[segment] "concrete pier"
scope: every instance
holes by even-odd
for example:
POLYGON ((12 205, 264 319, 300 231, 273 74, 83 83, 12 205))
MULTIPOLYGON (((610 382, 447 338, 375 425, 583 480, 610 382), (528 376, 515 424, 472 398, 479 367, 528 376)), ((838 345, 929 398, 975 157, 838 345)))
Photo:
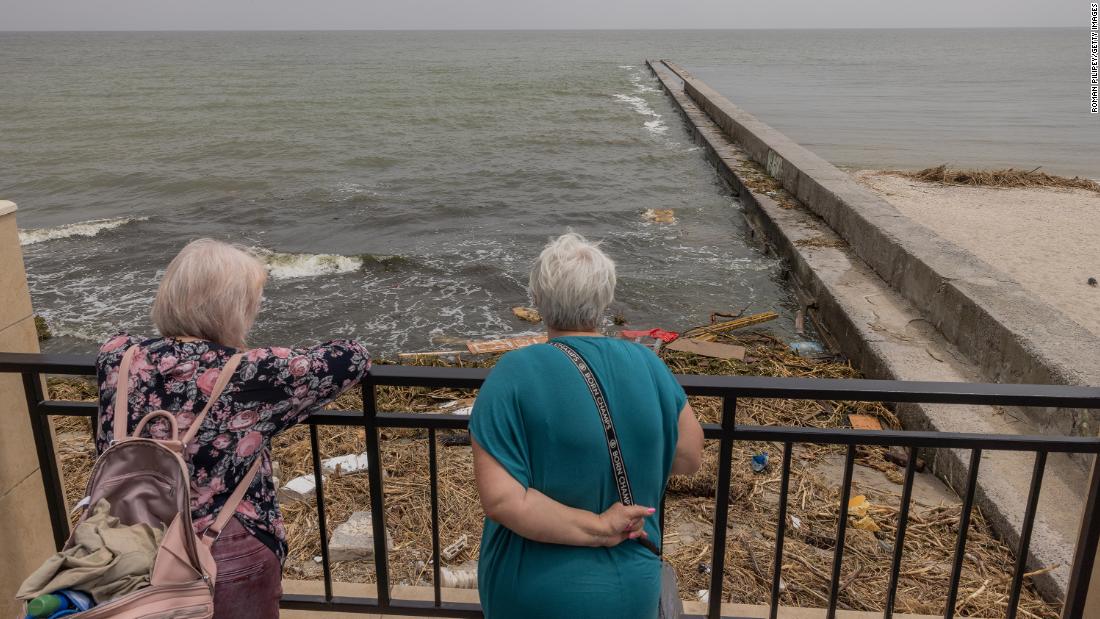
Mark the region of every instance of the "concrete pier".
MULTIPOLYGON (((741 200, 745 217, 764 247, 785 260, 797 298, 826 341, 848 357, 870 378, 967 382, 1004 382, 1100 385, 1100 343, 1091 333, 1029 294, 1007 276, 912 221, 839 170, 743 110, 671 61, 649 61, 649 65, 681 112, 707 157, 741 200)), ((1049 459, 1029 554, 1029 566, 1058 566, 1055 570, 1034 577, 1035 584, 1048 599, 1064 598, 1083 508, 1080 488, 1086 487, 1085 463, 1054 456, 1049 459)), ((987 406, 899 405, 896 412, 908 429, 997 434, 1096 434, 1095 412, 1032 410, 1015 417, 987 406)), ((997 534, 1014 547, 1018 542, 1034 455, 1004 452, 986 453, 979 468, 977 504, 997 534)), ((964 490, 970 452, 942 449, 929 454, 937 474, 959 491, 964 490)))

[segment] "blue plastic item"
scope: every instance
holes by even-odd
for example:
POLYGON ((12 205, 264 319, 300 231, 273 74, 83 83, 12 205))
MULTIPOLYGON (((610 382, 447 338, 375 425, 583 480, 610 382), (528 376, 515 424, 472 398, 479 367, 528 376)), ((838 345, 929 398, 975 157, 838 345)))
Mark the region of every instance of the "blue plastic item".
POLYGON ((751 466, 753 471, 757 473, 763 472, 766 468, 769 460, 768 452, 764 452, 752 455, 751 466))

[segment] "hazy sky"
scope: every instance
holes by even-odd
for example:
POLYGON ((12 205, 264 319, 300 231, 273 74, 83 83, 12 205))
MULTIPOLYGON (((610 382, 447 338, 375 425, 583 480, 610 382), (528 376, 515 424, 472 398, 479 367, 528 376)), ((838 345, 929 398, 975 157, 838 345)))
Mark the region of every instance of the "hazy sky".
POLYGON ((73 30, 418 29, 581 29, 710 28, 922 27, 1086 26, 1089 2, 1081 0, 772 0, 0 0, 0 30, 73 30))

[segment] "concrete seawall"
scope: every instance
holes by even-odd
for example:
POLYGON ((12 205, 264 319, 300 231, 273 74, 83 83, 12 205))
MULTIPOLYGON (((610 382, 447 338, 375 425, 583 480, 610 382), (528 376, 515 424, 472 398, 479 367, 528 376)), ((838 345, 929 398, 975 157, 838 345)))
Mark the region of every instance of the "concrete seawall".
MULTIPOLYGON (((992 354, 978 362, 936 326, 923 308, 931 299, 911 300, 895 286, 925 286, 941 305, 948 301, 940 288, 954 284, 925 265, 923 278, 890 266, 889 259, 911 260, 902 244, 914 238, 929 244, 922 251, 944 250, 946 256, 1013 289, 1013 282, 955 246, 938 241, 930 231, 913 223, 884 202, 885 213, 844 213, 846 192, 856 190, 861 198, 879 201, 858 186, 827 188, 849 182, 844 173, 740 110, 674 64, 652 61, 648 63, 683 115, 696 142, 703 146, 706 157, 739 198, 744 216, 766 250, 780 256, 788 266, 788 278, 801 304, 827 341, 851 359, 870 378, 986 383, 991 374, 1006 382, 1042 381, 1036 378, 1009 380, 1009 371, 987 372, 992 354), (730 118, 734 110, 739 115, 735 131, 756 144, 757 155, 713 118, 730 118), (810 187, 801 194, 814 201, 828 191, 827 206, 814 207, 797 197, 800 186, 810 187), (783 155, 807 157, 803 168, 794 168, 783 155), (879 269, 863 258, 862 253, 873 254, 879 269), (787 184, 772 174, 787 175, 787 184), (878 273, 883 268, 892 279, 878 273)), ((1084 470, 1066 456, 1050 454, 1027 563, 1031 569, 1048 565, 1055 569, 1035 575, 1034 583, 1048 600, 1064 598, 1083 508, 1080 490, 1088 481, 1084 470)), ((1042 410, 1015 417, 993 407, 906 404, 896 406, 899 417, 907 429, 986 434, 1033 434, 1058 431, 1058 427, 1087 431, 1087 421, 1062 410, 1052 415, 1070 419, 1063 424, 1035 423, 1034 418, 1044 419, 1042 410)), ((997 534, 1013 547, 1019 542, 1028 482, 1032 473, 1032 454, 986 451, 981 457, 975 502, 997 534)), ((961 494, 965 490, 970 454, 969 450, 936 449, 927 453, 937 474, 961 494)), ((955 332, 962 328, 964 311, 956 300, 955 332)), ((1046 307, 1056 321, 1071 321, 1046 307)), ((950 319, 945 308, 939 321, 950 319)), ((974 341, 992 334, 974 334, 974 341)), ((963 274, 962 266, 951 273, 963 274)))
MULTIPOLYGON (((917 308, 928 322, 980 368, 983 378, 993 382, 1100 386, 1100 339, 987 263, 901 214, 892 205, 858 184, 850 176, 741 109, 670 61, 667 65, 683 82, 684 92, 756 162, 787 191, 826 222, 874 272, 917 308)), ((1100 413, 1087 411, 1059 412, 1032 410, 1027 412, 1046 433, 1097 435, 1100 413)))

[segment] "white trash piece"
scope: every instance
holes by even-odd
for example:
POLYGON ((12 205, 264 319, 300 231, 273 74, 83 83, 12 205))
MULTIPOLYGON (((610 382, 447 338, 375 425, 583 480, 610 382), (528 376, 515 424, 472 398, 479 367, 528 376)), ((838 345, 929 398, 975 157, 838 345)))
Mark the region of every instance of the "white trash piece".
POLYGON ((442 559, 445 561, 450 561, 457 557, 468 545, 468 537, 466 534, 462 534, 456 541, 444 548, 441 552, 442 559))
POLYGON ((469 416, 472 411, 472 406, 468 406, 466 407, 462 407, 454 410, 449 413, 453 415, 464 416, 469 416))
MULTIPOLYGON (((365 560, 373 557, 375 548, 372 517, 370 511, 358 511, 352 513, 348 521, 336 527, 329 542, 329 557, 331 561, 365 560)), ((392 540, 387 533, 387 550, 392 550, 392 540)))
POLYGON ((305 501, 313 499, 316 494, 316 485, 314 476, 312 474, 300 476, 290 480, 278 490, 278 497, 279 501, 288 502, 305 501))
POLYGON ((367 471, 368 467, 368 454, 364 452, 360 454, 351 454, 325 459, 322 462, 322 469, 325 474, 350 475, 367 471))
POLYGON ((449 588, 475 589, 478 587, 477 576, 477 560, 472 560, 457 566, 441 566, 440 571, 441 586, 449 588))

